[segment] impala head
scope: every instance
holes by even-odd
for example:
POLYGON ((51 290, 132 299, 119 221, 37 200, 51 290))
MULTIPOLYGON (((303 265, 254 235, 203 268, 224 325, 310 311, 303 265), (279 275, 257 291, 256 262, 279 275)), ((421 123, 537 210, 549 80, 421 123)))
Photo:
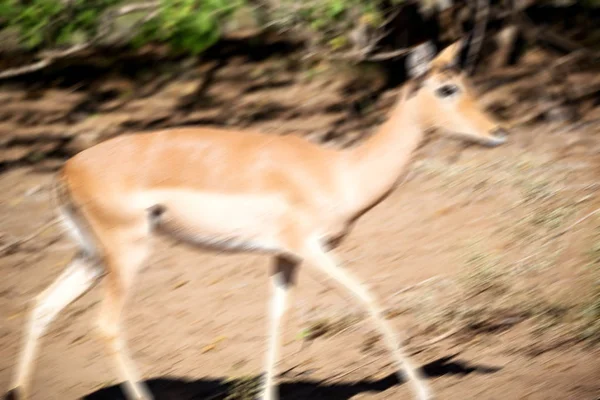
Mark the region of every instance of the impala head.
POLYGON ((449 46, 434 57, 432 46, 427 43, 417 47, 408 55, 406 63, 407 71, 411 79, 409 83, 410 97, 414 97, 420 121, 424 128, 441 128, 448 133, 455 135, 489 146, 496 146, 506 142, 506 132, 499 124, 483 111, 470 88, 465 75, 460 69, 461 41, 449 46))

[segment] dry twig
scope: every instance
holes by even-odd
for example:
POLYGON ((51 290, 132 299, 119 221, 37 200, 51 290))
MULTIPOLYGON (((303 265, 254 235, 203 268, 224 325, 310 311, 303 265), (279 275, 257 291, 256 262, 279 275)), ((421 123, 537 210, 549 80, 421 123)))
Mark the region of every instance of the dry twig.
POLYGON ((587 214, 570 225, 566 228, 560 232, 551 237, 550 238, 550 239, 554 239, 563 235, 579 224, 583 222, 591 217, 596 214, 600 212, 600 208, 599 208, 587 214))
POLYGON ((417 346, 408 349, 409 355, 415 355, 423 351, 428 347, 432 345, 442 341, 454 335, 462 330, 464 326, 458 326, 453 328, 448 331, 417 346))
POLYGON ((443 276, 439 275, 441 276, 434 276, 417 283, 406 287, 393 293, 391 297, 394 297, 400 294, 407 292, 416 288, 427 284, 431 282, 439 280, 443 278, 443 276))
POLYGON ((539 42, 549 44, 566 53, 577 52, 593 61, 598 61, 600 58, 600 54, 573 41, 567 37, 555 33, 545 28, 536 26, 532 20, 521 10, 518 14, 518 18, 516 20, 520 26, 528 41, 535 42, 539 42))
POLYGON ((473 29, 473 35, 468 53, 466 69, 469 74, 473 73, 485 36, 486 29, 489 15, 489 0, 476 0, 477 7, 477 11, 475 15, 475 25, 473 29))
POLYGON ((61 221, 57 216, 45 224, 43 225, 31 234, 22 238, 17 239, 6 244, 0 248, 0 255, 3 255, 11 253, 17 250, 21 246, 26 243, 34 239, 44 232, 46 229, 59 223, 61 221))

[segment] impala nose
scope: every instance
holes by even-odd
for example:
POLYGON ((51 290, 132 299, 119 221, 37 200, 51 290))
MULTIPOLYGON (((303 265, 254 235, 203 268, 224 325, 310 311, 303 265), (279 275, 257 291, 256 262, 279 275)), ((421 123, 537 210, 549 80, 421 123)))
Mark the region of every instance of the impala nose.
POLYGON ((503 144, 507 141, 507 137, 508 135, 506 130, 502 128, 496 128, 496 129, 492 131, 491 137, 487 144, 490 146, 497 146, 503 144))

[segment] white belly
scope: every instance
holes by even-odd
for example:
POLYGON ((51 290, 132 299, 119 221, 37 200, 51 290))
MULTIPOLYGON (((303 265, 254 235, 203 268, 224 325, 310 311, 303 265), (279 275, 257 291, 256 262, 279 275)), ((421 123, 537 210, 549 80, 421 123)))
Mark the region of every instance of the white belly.
POLYGON ((281 244, 278 239, 281 232, 281 222, 287 207, 285 202, 280 196, 264 194, 260 195, 228 195, 180 190, 165 190, 151 192, 144 196, 145 200, 162 206, 164 210, 155 222, 158 229, 175 236, 182 240, 210 248, 273 251, 281 249, 281 244))

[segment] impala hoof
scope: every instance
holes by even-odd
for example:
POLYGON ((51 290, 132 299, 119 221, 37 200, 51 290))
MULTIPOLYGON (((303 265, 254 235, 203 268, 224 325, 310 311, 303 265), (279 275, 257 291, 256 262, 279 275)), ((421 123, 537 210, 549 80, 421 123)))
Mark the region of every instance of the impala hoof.
POLYGON ((4 400, 23 400, 23 399, 18 393, 18 389, 14 388, 14 389, 9 390, 5 395, 3 399, 4 400))

